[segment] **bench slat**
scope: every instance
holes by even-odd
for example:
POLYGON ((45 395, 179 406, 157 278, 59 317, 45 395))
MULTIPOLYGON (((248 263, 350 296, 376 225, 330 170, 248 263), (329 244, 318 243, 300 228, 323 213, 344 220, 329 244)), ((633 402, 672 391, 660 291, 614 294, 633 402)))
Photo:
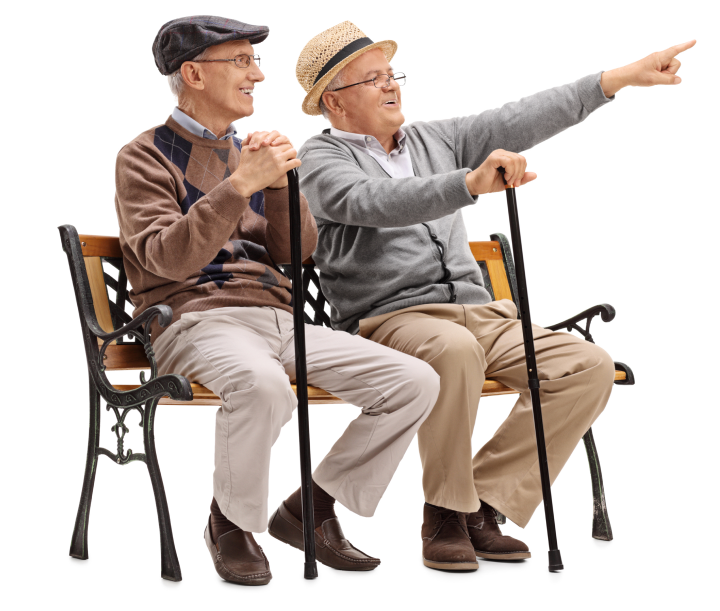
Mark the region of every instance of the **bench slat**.
POLYGON ((122 252, 120 246, 118 237, 109 236, 79 235, 83 256, 122 258, 122 252))
POLYGON ((96 316, 99 326, 107 333, 113 332, 114 328, 110 311, 109 301, 106 287, 103 275, 102 263, 100 257, 84 257, 84 261, 96 316))
MULTIPOLYGON (((167 405, 199 405, 220 406, 220 398, 203 386, 198 384, 191 384, 194 399, 190 402, 181 402, 166 398, 160 399, 160 404, 167 405)), ((310 404, 342 404, 343 400, 318 387, 308 386, 308 398, 310 404)), ((510 394, 519 394, 517 391, 494 380, 488 378, 483 385, 482 397, 510 394)), ((137 385, 116 385, 115 388, 120 391, 130 391, 140 387, 137 385)), ((624 371, 615 371, 615 380, 625 380, 627 376, 624 371)), ((296 385, 292 384, 292 389, 296 393, 296 385)))

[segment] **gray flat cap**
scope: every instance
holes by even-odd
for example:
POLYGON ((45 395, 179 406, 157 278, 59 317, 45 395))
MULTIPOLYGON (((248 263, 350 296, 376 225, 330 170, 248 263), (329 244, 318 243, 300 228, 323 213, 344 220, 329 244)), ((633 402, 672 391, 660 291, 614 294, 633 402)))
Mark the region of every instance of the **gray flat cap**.
POLYGON ((234 40, 247 40, 252 44, 259 43, 266 39, 270 29, 266 26, 256 26, 225 18, 213 16, 192 16, 173 20, 163 25, 160 29, 153 44, 153 53, 157 67, 162 74, 168 75, 179 69, 183 62, 190 60, 208 47, 234 40))

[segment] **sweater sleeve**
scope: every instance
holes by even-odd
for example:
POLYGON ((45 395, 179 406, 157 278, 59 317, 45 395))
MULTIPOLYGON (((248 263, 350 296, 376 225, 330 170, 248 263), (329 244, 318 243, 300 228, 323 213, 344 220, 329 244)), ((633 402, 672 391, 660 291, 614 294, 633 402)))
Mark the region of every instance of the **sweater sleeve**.
POLYGON ((318 218, 353 226, 376 227, 401 227, 434 220, 453 213, 463 207, 475 203, 477 198, 470 195, 464 179, 469 170, 463 169, 427 177, 385 178, 370 177, 361 168, 351 154, 338 145, 324 141, 307 143, 299 153, 303 164, 299 169, 303 191, 307 195, 311 212, 318 218))
MULTIPOLYGON (((269 255, 276 264, 290 263, 291 258, 289 208, 289 194, 288 187, 281 189, 264 189, 265 203, 265 217, 267 221, 265 241, 269 255)), ((308 203, 305 197, 301 192, 300 197, 301 231, 302 257, 303 261, 312 255, 317 244, 317 227, 314 219, 309 210, 308 203)))
POLYGON ((247 209, 249 201, 238 193, 227 179, 191 206, 184 216, 178 202, 179 187, 174 176, 157 156, 142 144, 132 143, 119 152, 116 165, 116 208, 122 235, 142 266, 152 274, 175 281, 183 281, 213 260, 235 229, 243 212, 247 209))
POLYGON ((605 96, 600 83, 601 73, 584 77, 573 83, 549 89, 477 115, 430 122, 426 125, 436 129, 445 140, 453 143, 458 166, 474 169, 481 165, 493 150, 502 149, 517 153, 527 150, 549 138, 583 121, 590 113, 614 99, 605 96))

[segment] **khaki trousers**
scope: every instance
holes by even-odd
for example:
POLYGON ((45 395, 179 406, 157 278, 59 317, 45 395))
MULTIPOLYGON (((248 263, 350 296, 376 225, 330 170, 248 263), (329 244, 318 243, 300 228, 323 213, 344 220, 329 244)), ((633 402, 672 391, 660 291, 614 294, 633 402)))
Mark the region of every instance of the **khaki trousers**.
MULTIPOLYGON (((283 310, 269 307, 228 307, 185 314, 159 337, 154 345, 160 373, 178 373, 212 390, 223 401, 216 417, 214 496, 223 514, 243 530, 262 533, 266 528, 270 451, 284 424, 290 420, 297 401, 290 385, 295 376, 294 340, 292 315, 283 310)), ((429 414, 439 393, 439 377, 427 363, 350 334, 312 325, 305 325, 308 381, 361 408, 362 412, 348 427, 316 469, 313 476, 318 485, 355 513, 371 517, 416 431, 429 414)))
MULTIPOLYGON (((430 416, 418 431, 418 439, 423 469, 423 483, 426 502, 463 512, 473 512, 479 508, 479 498, 490 504, 520 526, 525 527, 542 498, 530 393, 528 389, 522 332, 515 305, 508 299, 482 305, 433 304, 414 307, 360 321, 360 334, 376 342, 421 359, 432 366, 441 378, 440 396, 430 416), (483 384, 486 375, 522 393, 508 417, 495 434, 473 458, 471 440, 483 384)), ((598 346, 566 333, 554 332, 533 326, 550 477, 553 482, 579 441, 605 407, 613 385, 614 365, 609 355, 598 346)))

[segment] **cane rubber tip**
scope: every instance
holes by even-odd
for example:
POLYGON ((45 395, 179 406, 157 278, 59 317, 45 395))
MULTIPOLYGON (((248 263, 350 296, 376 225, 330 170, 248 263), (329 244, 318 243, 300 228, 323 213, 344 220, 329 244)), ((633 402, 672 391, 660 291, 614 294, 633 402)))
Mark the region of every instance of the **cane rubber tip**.
POLYGON ((550 572, 558 572, 564 569, 562 562, 561 555, 559 550, 551 550, 548 552, 549 562, 549 566, 548 568, 550 572))
POLYGON ((308 580, 314 579, 318 577, 317 566, 316 562, 309 562, 311 563, 306 562, 304 566, 304 578, 308 580))

